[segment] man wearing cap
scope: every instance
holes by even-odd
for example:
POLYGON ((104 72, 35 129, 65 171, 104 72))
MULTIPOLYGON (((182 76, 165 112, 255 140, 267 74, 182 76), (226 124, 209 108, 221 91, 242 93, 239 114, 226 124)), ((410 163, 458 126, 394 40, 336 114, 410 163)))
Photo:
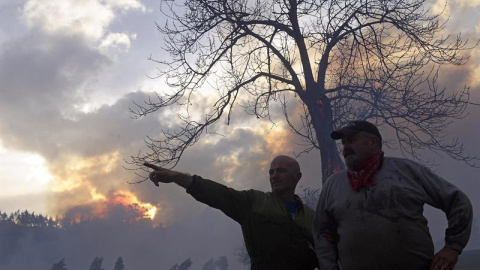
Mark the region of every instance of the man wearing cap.
POLYGON ((331 133, 331 137, 336 140, 341 140, 343 147, 343 154, 347 169, 334 174, 327 179, 322 189, 315 215, 313 228, 316 251, 321 270, 343 269, 348 270, 453 270, 459 256, 466 245, 470 236, 472 220, 472 207, 468 198, 463 192, 425 167, 412 161, 400 158, 384 157, 382 150, 382 137, 376 126, 366 121, 353 121, 344 127, 331 133), (445 237, 445 247, 435 254, 432 240, 423 211, 425 203, 444 211, 448 220, 448 226, 445 237))
POLYGON ((167 169, 148 163, 143 164, 153 170, 150 174, 151 181, 157 186, 161 183, 175 183, 182 187, 197 200, 221 211, 241 225, 243 235, 251 263, 251 270, 313 270, 318 264, 315 254, 312 233, 312 226, 314 213, 312 209, 305 205, 298 196, 294 194, 296 186, 302 175, 298 162, 289 156, 279 155, 273 159, 270 165, 269 173, 271 192, 264 192, 252 189, 239 191, 196 175, 191 175, 167 169))

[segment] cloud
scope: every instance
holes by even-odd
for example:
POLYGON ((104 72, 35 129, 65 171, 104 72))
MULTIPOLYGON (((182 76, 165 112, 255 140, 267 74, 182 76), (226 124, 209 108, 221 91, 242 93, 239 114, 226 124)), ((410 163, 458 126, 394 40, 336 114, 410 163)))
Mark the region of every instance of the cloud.
POLYGON ((436 0, 436 2, 432 3, 432 13, 435 14, 442 14, 442 18, 447 19, 451 11, 450 7, 446 4, 449 3, 445 0, 436 0))
MULTIPOLYGON (((477 46, 472 52, 472 53, 466 68, 469 72, 469 76, 467 84, 473 88, 476 89, 480 89, 480 48, 477 46)), ((474 96, 479 97, 480 97, 480 91, 477 91, 476 95, 474 96)))
POLYGON ((456 5, 462 7, 476 7, 480 6, 480 0, 454 0, 456 1, 452 1, 452 5, 456 5))
POLYGON ((81 1, 61 0, 49 0, 45 1, 35 0, 31 0, 24 5, 24 18, 26 25, 30 28, 37 29, 53 35, 78 35, 91 42, 95 42, 102 38, 105 30, 114 18, 114 12, 110 9, 99 2, 94 0, 81 1))
POLYGON ((114 8, 118 8, 125 11, 132 10, 140 10, 144 12, 146 11, 146 8, 142 2, 135 0, 104 0, 100 2, 104 2, 107 6, 110 6, 114 8))
MULTIPOLYGON (((58 129, 67 127, 69 123, 65 118, 72 110, 72 104, 82 101, 82 91, 87 91, 89 86, 96 78, 95 73, 100 71, 111 62, 99 53, 82 45, 81 41, 73 39, 67 39, 60 37, 46 39, 44 35, 30 37, 27 41, 18 40, 4 46, 4 50, 0 57, 0 78, 2 82, 0 97, 1 110, 0 123, 3 132, 2 141, 10 147, 22 149, 28 149, 40 147, 44 138, 49 136, 58 129), (29 136, 30 130, 34 130, 37 132, 33 139, 21 139, 29 136), (29 44, 40 44, 33 47, 29 44)), ((54 134, 50 140, 55 140, 54 134)))
MULTIPOLYGON (((440 19, 447 22, 445 34, 451 34, 455 35, 461 32, 464 34, 475 30, 475 26, 479 24, 478 15, 480 11, 480 1, 476 0, 437 0, 432 2, 430 7, 433 14, 441 14, 440 19)), ((477 37, 478 35, 473 36, 477 37)), ((474 38, 474 40, 478 38, 474 38)))
POLYGON ((109 26, 115 18, 115 9, 119 9, 122 11, 136 10, 145 11, 145 7, 140 2, 133 0, 112 1, 84 0, 86 1, 64 0, 29 0, 24 7, 24 20, 27 26, 34 30, 39 30, 52 35, 80 36, 89 42, 94 43, 99 41, 104 37, 105 33, 109 26))
POLYGON ((99 48, 104 54, 108 54, 111 50, 126 51, 128 51, 131 45, 131 39, 135 39, 137 35, 132 35, 131 37, 124 33, 109 33, 102 41, 99 46, 99 48))

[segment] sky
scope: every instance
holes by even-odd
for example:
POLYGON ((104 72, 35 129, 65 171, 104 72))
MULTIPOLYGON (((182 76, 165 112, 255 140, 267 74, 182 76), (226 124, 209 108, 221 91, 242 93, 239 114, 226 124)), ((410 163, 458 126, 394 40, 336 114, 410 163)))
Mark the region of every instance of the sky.
MULTIPOLYGON (((139 119, 133 119, 129 109, 134 102, 141 103, 156 91, 166 87, 161 79, 151 79, 156 73, 156 63, 146 60, 151 56, 161 59, 166 53, 161 50, 162 38, 154 23, 162 19, 157 0, 0 0, 0 212, 11 212, 24 209, 52 216, 65 214, 72 209, 95 209, 108 202, 119 200, 135 203, 151 211, 153 220, 165 227, 177 226, 192 230, 187 224, 204 221, 212 212, 174 185, 164 185, 156 189, 148 182, 133 185, 128 183, 139 179, 132 172, 124 169, 126 159, 145 148, 144 137, 157 135, 175 112, 171 110, 139 119)), ((292 154, 299 151, 298 141, 280 121, 274 126, 237 111, 233 124, 225 129, 226 136, 200 142, 186 152, 176 169, 210 178, 238 189, 269 189, 267 169, 271 158, 278 153, 292 154)), ((465 191, 472 201, 476 216, 480 216, 480 199, 476 194, 480 188, 479 170, 443 156, 426 153, 436 162, 436 172, 465 191)), ((450 15, 446 33, 461 33, 465 36, 480 37, 480 0, 455 0, 448 3, 445 15, 450 15)), ((471 59, 466 65, 459 67, 446 66, 442 70, 440 81, 448 89, 462 89, 465 85, 470 87, 472 100, 480 104, 480 47, 471 51, 471 59)), ((480 156, 479 107, 471 107, 467 118, 455 121, 447 132, 449 138, 459 138, 469 153, 480 156)), ((303 173, 302 186, 320 188, 319 152, 311 152, 299 158, 303 173)), ((433 238, 439 240, 446 225, 443 214, 429 208, 426 213, 430 220, 433 238)), ((241 243, 240 230, 226 218, 218 217, 219 222, 227 228, 236 228, 236 234, 222 245, 227 246, 231 241, 241 243)), ((442 0, 432 1, 432 10, 438 10, 444 7, 442 0)), ((386 150, 387 155, 399 155, 394 151, 386 150)))

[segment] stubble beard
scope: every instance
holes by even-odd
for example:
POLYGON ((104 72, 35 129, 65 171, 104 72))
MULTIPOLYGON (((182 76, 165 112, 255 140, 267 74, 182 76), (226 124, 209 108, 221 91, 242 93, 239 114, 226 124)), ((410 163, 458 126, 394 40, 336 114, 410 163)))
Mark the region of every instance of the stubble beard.
POLYGON ((349 156, 345 157, 345 163, 348 171, 354 171, 355 167, 357 163, 357 161, 355 155, 347 155, 349 156))
POLYGON ((346 148, 343 150, 343 154, 346 166, 349 171, 353 171, 357 163, 355 152, 352 148, 346 148))

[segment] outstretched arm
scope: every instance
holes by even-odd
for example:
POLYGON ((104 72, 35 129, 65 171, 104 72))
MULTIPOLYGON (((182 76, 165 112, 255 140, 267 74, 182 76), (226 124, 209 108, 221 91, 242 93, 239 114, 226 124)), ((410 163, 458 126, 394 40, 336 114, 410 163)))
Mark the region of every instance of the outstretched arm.
POLYGON ((187 190, 187 192, 197 200, 212 207, 220 210, 233 219, 241 223, 245 216, 245 212, 247 212, 250 207, 249 191, 238 191, 223 185, 219 183, 196 176, 194 181, 194 176, 164 168, 148 163, 144 163, 145 166, 154 170, 150 174, 149 179, 157 186, 161 183, 169 183, 173 182, 187 190))
POLYGON ((144 163, 144 167, 145 166, 154 170, 150 174, 149 179, 157 186, 159 186, 159 183, 169 183, 173 182, 182 187, 186 189, 189 187, 192 182, 192 176, 188 174, 175 171, 157 166, 153 164, 148 163, 144 163))

